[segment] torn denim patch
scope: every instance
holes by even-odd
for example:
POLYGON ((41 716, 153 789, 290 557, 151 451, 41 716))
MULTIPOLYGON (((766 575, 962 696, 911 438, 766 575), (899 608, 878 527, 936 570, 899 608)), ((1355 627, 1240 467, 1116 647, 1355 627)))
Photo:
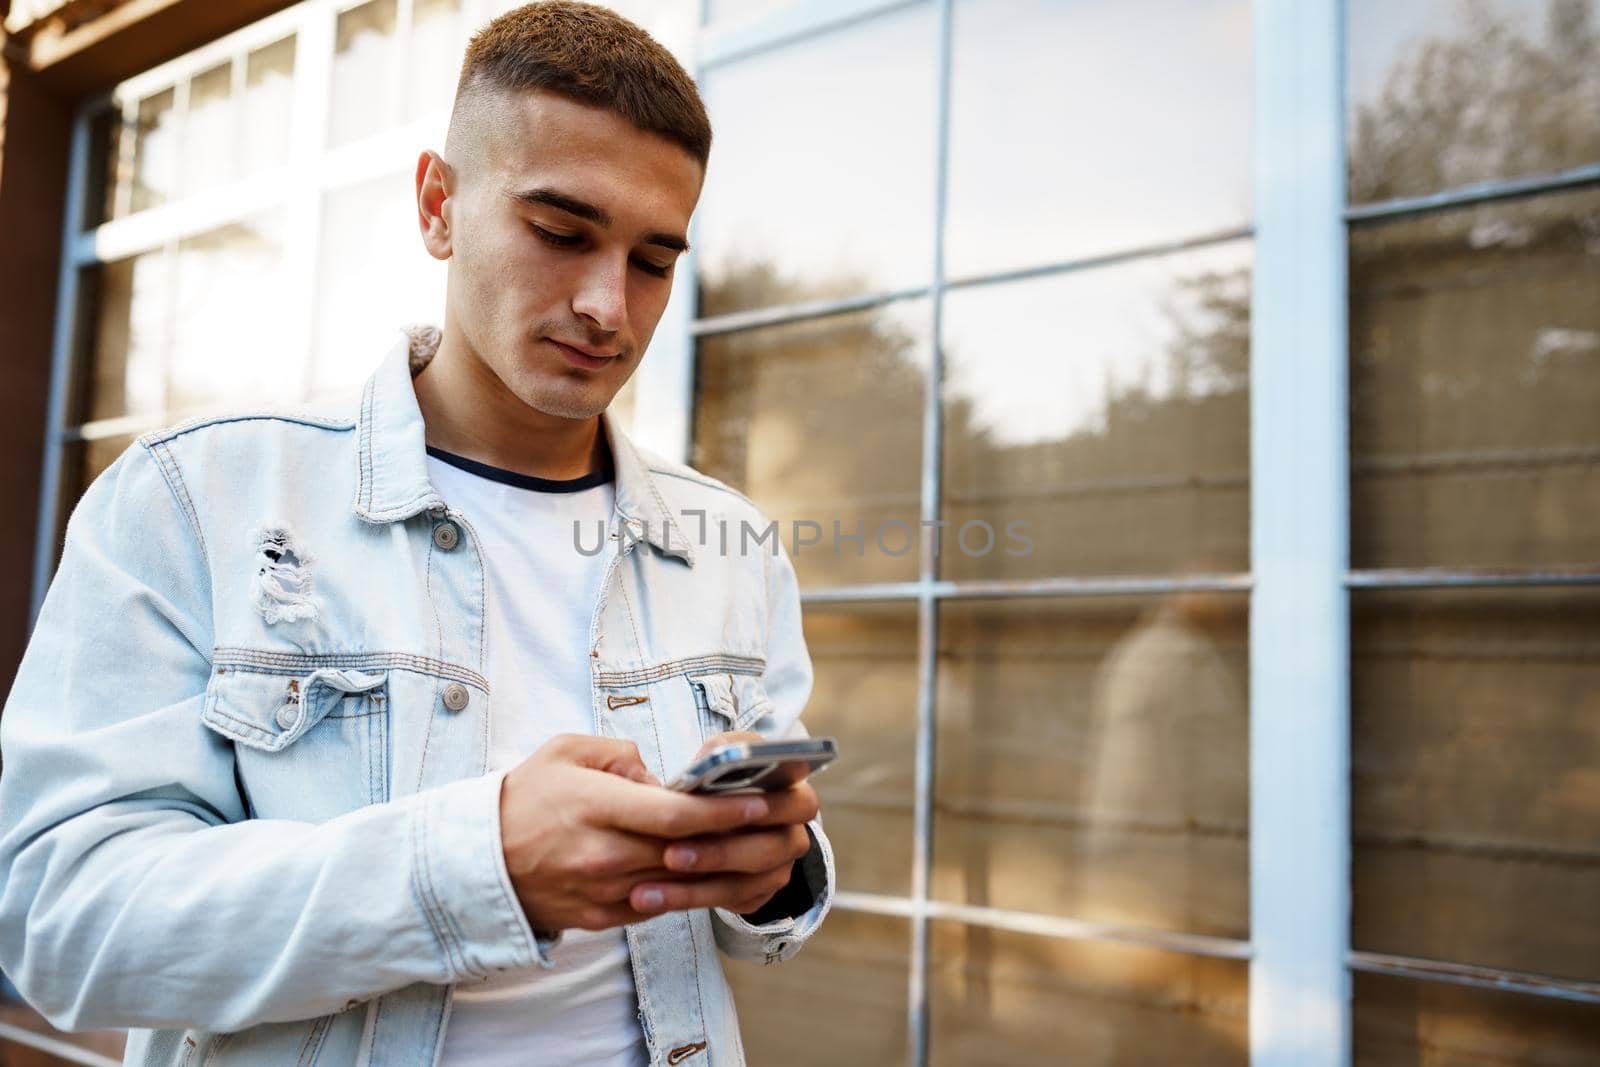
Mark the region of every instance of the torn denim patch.
POLYGON ((296 542, 292 531, 284 524, 259 527, 251 537, 256 546, 256 570, 251 583, 252 600, 267 624, 316 618, 318 613, 312 594, 311 557, 296 542))

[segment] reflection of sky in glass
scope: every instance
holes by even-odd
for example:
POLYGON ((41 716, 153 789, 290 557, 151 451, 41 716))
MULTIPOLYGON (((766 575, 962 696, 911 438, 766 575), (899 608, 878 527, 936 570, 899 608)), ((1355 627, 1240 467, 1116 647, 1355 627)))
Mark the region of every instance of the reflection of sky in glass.
POLYGON ((141 101, 138 106, 132 210, 137 211, 162 204, 173 195, 177 168, 177 117, 175 107, 175 90, 167 89, 141 101))
POLYGON ((931 270, 934 70, 934 25, 929 6, 919 5, 712 70, 703 88, 717 135, 696 225, 700 270, 713 287, 726 283, 730 268, 754 261, 768 262, 805 290, 777 295, 777 300, 924 283, 931 270))
POLYGON ((316 312, 316 343, 311 375, 313 392, 323 393, 355 386, 367 377, 405 324, 423 322, 443 324, 445 265, 429 257, 418 233, 410 174, 400 173, 377 180, 330 192, 324 198, 316 312))
POLYGON ((296 38, 291 36, 252 52, 248 58, 243 102, 244 128, 249 131, 241 147, 241 169, 246 174, 281 163, 286 159, 288 153, 294 67, 296 55, 296 38))
MULTIPOLYGON (((1247 270, 1253 250, 1247 241, 1209 249, 1008 284, 952 291, 945 306, 946 399, 970 403, 973 429, 986 432, 995 445, 1019 445, 1065 438, 1073 433, 1103 430, 1107 401, 1116 394, 1140 387, 1157 400, 1169 394, 1178 382, 1168 352, 1180 339, 1180 321, 1196 331, 1215 325, 1178 283, 1208 273, 1247 270)), ((1188 390, 1204 392, 1220 386, 1216 374, 1201 374, 1187 381, 1188 390)))
POLYGON ((170 379, 169 403, 175 410, 231 402, 272 402, 301 396, 305 367, 296 339, 282 335, 283 311, 289 298, 289 280, 283 270, 281 216, 275 214, 244 223, 232 224, 181 242, 178 247, 177 284, 168 367, 170 379))
POLYGON ((231 176, 236 157, 233 144, 238 126, 238 115, 232 95, 232 63, 226 62, 194 76, 190 83, 188 109, 184 121, 182 181, 186 193, 225 183, 231 176))
POLYGON ((395 0, 372 0, 368 3, 339 14, 337 23, 336 48, 332 74, 333 84, 328 119, 328 144, 339 145, 380 131, 389 117, 387 90, 391 58, 394 51, 397 13, 395 0))
POLYGON ((408 45, 408 61, 405 81, 408 98, 407 115, 413 117, 450 106, 464 48, 461 27, 461 0, 416 0, 408 45))
POLYGON ((1053 262, 1228 229, 1247 224, 1251 214, 1251 23, 1247 0, 1147 0, 1066 4, 1047 0, 968 0, 957 3, 953 58, 950 196, 947 225, 947 270, 955 276, 1053 262))

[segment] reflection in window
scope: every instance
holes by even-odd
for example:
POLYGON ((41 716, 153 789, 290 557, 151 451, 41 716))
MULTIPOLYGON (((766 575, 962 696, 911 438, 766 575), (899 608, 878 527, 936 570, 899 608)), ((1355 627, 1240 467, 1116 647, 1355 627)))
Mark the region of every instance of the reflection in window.
POLYGON ((465 26, 461 0, 414 0, 406 70, 407 118, 413 118, 448 108, 451 104, 462 58, 465 26))
POLYGON ((729 960, 723 966, 737 1004, 741 1035, 750 1063, 771 1067, 813 1067, 818 1064, 883 1065, 907 1062, 905 1012, 910 936, 907 919, 834 910, 798 956, 776 968, 729 960))
POLYGON ((296 37, 290 36, 251 52, 247 58, 244 94, 240 107, 245 129, 249 131, 241 146, 241 173, 248 174, 284 163, 288 159, 293 96, 293 82, 296 57, 296 37))
POLYGON ((1488 567, 1592 566, 1600 562, 1600 258, 1600 192, 1588 191, 1471 208, 1352 230, 1350 243, 1351 337, 1352 558, 1359 567, 1483 566, 1488 567))
POLYGON ((699 346, 693 465, 749 494, 780 529, 804 585, 913 580, 917 573, 922 409, 926 377, 926 305, 920 302, 707 338, 699 346))
POLYGON ((283 336, 283 310, 289 299, 289 288, 282 261, 281 217, 275 214, 221 228, 180 242, 177 249, 176 298, 169 354, 169 403, 175 410, 238 404, 258 404, 302 397, 306 370, 302 347, 296 338, 283 336))
POLYGON ((1248 936, 1247 820, 1248 685, 1246 600, 1239 594, 1189 593, 1166 599, 955 601, 941 605, 933 893, 937 898, 969 904, 1243 938, 1248 936))
POLYGON ((939 922, 931 927, 930 1062, 934 1067, 963 1067, 974 1064, 1041 1064, 1180 1065, 1187 1067, 1246 1067, 1247 1056, 1247 964, 1118 945, 1082 943, 939 922))
POLYGON ((708 316, 750 307, 927 283, 932 267, 934 24, 930 5, 915 6, 712 70, 703 89, 718 141, 709 166, 696 235, 701 286, 699 314, 708 316))
POLYGON ((319 258, 314 357, 311 370, 312 392, 319 395, 351 389, 365 380, 390 346, 400 341, 399 329, 410 323, 443 323, 445 265, 430 258, 419 237, 410 175, 402 173, 325 193, 319 258))
POLYGON ((240 125, 237 105, 233 98, 233 68, 231 62, 225 62, 196 75, 190 80, 187 111, 184 128, 181 177, 185 194, 222 184, 234 176, 238 158, 234 144, 240 125))
POLYGON ((161 249, 106 264, 85 272, 85 297, 96 307, 89 373, 84 375, 83 388, 87 391, 72 417, 78 421, 159 412, 166 404, 166 375, 164 357, 171 291, 168 262, 161 249))
POLYGON ((332 95, 328 115, 328 144, 338 146, 381 131, 390 125, 394 117, 389 90, 392 69, 397 59, 396 27, 397 13, 396 0, 369 0, 369 2, 343 12, 338 16, 332 78, 332 95))
POLYGON ((949 207, 947 217, 947 272, 957 277, 1073 259, 1243 227, 1251 216, 1251 24, 1249 0, 1174 3, 1168 0, 1097 0, 1081 4, 1045 0, 956 0, 952 63, 949 207))
POLYGON ((1538 1065, 1542 1067, 1591 1067, 1600 1061, 1600 1006, 1556 999, 1357 972, 1353 982, 1355 1067, 1426 1067, 1462 1064, 1538 1065))
POLYGON ((1600 123, 1595 116, 1600 94, 1600 4, 1593 0, 1480 0, 1422 4, 1369 0, 1347 3, 1347 137, 1349 144, 1349 200, 1357 203, 1438 192, 1481 181, 1555 172, 1600 161, 1600 123))
POLYGON ((951 523, 940 552, 940 574, 951 579, 1244 571, 1248 566, 1248 402, 1250 245, 1242 241, 1207 250, 1009 284, 958 289, 947 297, 945 315, 944 517, 951 523))
POLYGON ((1357 593, 1353 603, 1353 720, 1354 944, 1357 948, 1600 982, 1600 856, 1596 828, 1600 805, 1600 642, 1600 589, 1574 589, 1357 593))
POLYGON ((913 602, 854 605, 809 605, 804 612, 805 637, 815 672, 815 684, 804 719, 811 735, 837 737, 843 754, 839 762, 814 779, 838 862, 839 889, 906 897, 911 889, 917 689, 917 609, 913 602))
POLYGON ((163 204, 175 194, 177 174, 177 114, 175 108, 175 89, 166 89, 139 102, 137 109, 131 206, 133 211, 140 211, 163 204))

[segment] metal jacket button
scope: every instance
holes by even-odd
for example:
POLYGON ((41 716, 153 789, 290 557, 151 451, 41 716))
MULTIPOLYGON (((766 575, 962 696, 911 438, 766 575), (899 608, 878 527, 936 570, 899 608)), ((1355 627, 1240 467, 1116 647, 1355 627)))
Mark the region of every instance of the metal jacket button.
POLYGON ((437 523, 433 528, 433 540, 437 547, 444 551, 452 551, 460 542, 460 532, 455 523, 447 520, 437 523))
POLYGON ((470 694, 467 688, 459 683, 452 683, 445 688, 442 698, 444 705, 450 712, 459 712, 467 708, 470 698, 470 694))
POLYGON ((292 730, 299 720, 299 707, 297 703, 286 703, 278 709, 276 716, 277 724, 285 731, 292 730))

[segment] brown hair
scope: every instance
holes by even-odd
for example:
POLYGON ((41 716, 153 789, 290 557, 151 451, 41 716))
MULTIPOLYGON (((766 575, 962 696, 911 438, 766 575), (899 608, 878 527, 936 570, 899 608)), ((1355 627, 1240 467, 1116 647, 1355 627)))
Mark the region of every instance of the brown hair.
POLYGON ((708 159, 712 136, 709 120, 695 83, 673 56, 643 29, 605 8, 572 0, 551 0, 526 5, 501 15, 475 34, 468 47, 457 89, 457 103, 469 93, 485 89, 507 93, 538 90, 553 92, 579 103, 608 110, 641 129, 681 146, 704 166, 708 159))

